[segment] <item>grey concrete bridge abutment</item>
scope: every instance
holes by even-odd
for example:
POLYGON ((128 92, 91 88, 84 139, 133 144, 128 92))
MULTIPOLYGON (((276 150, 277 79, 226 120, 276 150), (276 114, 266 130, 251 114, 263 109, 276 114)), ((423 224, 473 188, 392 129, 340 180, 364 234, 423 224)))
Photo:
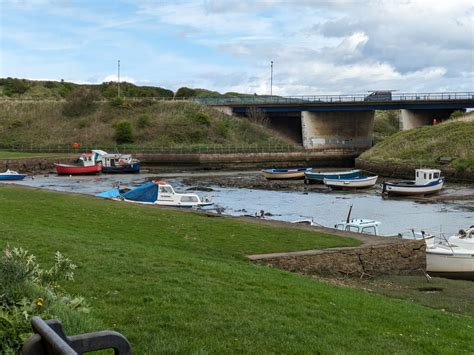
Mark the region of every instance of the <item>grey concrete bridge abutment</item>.
POLYGON ((375 111, 322 111, 318 112, 302 111, 301 116, 302 135, 304 148, 308 149, 323 148, 358 148, 369 149, 372 145, 374 122, 374 115, 375 111))
POLYGON ((422 109, 413 110, 405 109, 401 109, 400 112, 399 127, 401 131, 407 130, 433 124, 433 120, 436 119, 438 123, 449 118, 452 113, 457 110, 451 109, 434 109, 436 110, 422 109))

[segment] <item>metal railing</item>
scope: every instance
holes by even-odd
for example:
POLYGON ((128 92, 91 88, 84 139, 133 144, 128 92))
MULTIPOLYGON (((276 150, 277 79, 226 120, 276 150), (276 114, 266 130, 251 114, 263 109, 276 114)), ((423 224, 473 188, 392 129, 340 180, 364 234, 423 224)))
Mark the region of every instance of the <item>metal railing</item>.
POLYGON ((103 150, 110 153, 117 152, 128 153, 159 154, 219 154, 242 153, 286 152, 301 151, 303 147, 296 145, 286 144, 240 145, 207 145, 173 146, 146 146, 132 145, 110 146, 101 146, 83 145, 79 144, 79 148, 75 149, 70 145, 51 145, 17 144, 15 145, 4 145, 0 146, 0 151, 16 152, 39 153, 78 154, 97 149, 103 150))

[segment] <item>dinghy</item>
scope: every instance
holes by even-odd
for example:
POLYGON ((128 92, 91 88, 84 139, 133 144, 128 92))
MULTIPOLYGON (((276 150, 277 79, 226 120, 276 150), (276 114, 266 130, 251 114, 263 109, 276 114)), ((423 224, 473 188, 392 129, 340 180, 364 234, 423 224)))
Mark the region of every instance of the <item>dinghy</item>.
POLYGON ((305 173, 305 181, 308 183, 323 183, 324 179, 335 179, 354 178, 362 175, 362 171, 356 168, 355 170, 335 172, 317 172, 309 171, 305 173))
POLYGON ((375 185, 378 178, 378 176, 367 177, 363 176, 358 177, 350 178, 330 179, 324 178, 323 183, 328 186, 334 189, 340 189, 349 188, 353 189, 362 188, 369 188, 375 185))
POLYGON ((263 169, 262 172, 263 176, 267 179, 271 180, 272 179, 284 180, 289 179, 300 179, 304 178, 305 174, 305 173, 309 172, 313 169, 311 168, 291 168, 287 169, 263 169))

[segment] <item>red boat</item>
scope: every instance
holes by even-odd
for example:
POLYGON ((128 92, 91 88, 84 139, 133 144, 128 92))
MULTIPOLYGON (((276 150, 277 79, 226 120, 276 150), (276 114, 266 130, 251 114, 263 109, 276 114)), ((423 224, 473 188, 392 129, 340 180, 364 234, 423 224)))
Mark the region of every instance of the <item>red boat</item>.
POLYGON ((102 168, 102 167, 101 163, 89 166, 74 165, 62 164, 55 164, 55 167, 58 175, 74 175, 89 174, 93 174, 101 172, 102 168))
POLYGON ((78 160, 79 164, 54 164, 58 175, 72 175, 93 174, 98 173, 102 171, 102 166, 100 162, 95 162, 94 155, 90 153, 86 153, 81 155, 81 156, 78 160))

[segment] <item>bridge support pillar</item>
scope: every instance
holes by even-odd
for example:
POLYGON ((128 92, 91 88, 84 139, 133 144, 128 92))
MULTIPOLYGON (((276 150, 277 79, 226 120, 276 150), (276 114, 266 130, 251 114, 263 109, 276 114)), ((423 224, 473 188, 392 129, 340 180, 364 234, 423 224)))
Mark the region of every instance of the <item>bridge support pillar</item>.
POLYGON ((446 109, 424 110, 421 109, 415 110, 402 109, 400 112, 399 122, 399 126, 402 131, 411 129, 427 125, 432 125, 435 118, 438 123, 445 120, 456 110, 450 109, 446 109))
POLYGON ((232 108, 233 107, 227 106, 213 106, 214 109, 229 116, 234 116, 234 114, 232 108))
POLYGON ((374 121, 374 111, 334 111, 318 112, 302 111, 301 118, 303 145, 305 149, 328 148, 370 148, 372 145, 374 121))

